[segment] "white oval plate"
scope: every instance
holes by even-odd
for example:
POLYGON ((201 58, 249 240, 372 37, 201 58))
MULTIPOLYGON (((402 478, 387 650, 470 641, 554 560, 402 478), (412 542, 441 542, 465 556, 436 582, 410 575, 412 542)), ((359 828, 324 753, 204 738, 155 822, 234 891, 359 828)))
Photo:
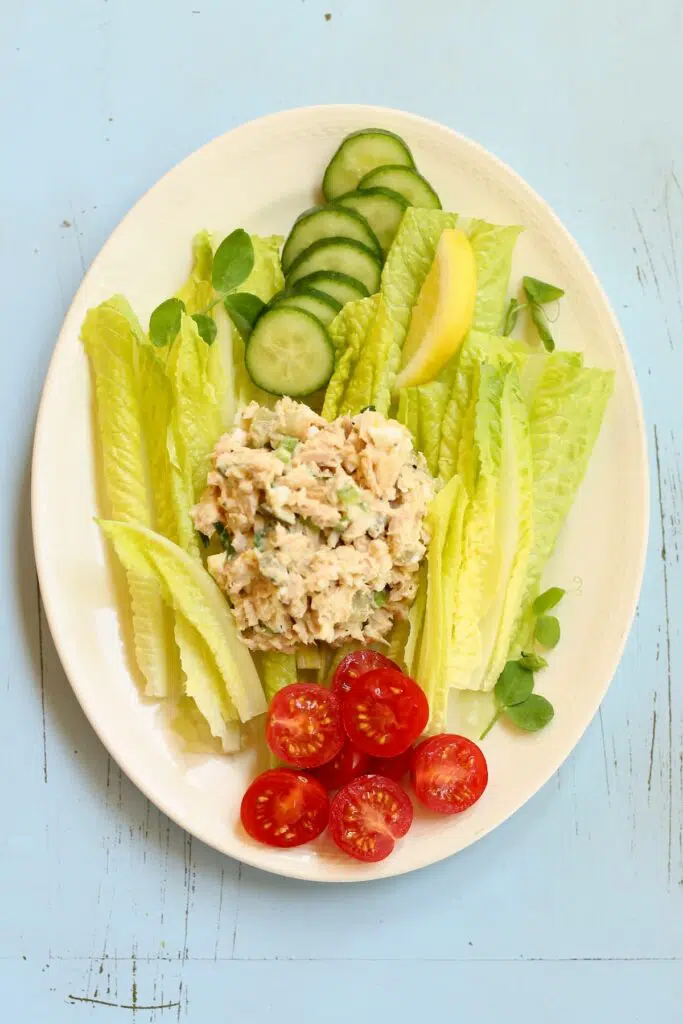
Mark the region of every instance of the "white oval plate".
POLYGON ((209 143, 173 169, 141 199, 113 233, 89 270, 66 317, 51 363, 41 403, 33 458, 32 509, 35 550, 43 600, 55 643, 74 690, 96 732, 124 771, 154 803, 185 829, 226 854, 274 873, 319 881, 353 881, 400 874, 453 855, 497 826, 529 799, 569 755, 595 713, 617 667, 632 620, 642 578, 648 521, 647 455, 641 405, 630 359, 607 299, 581 251, 546 204, 514 172, 476 144, 441 126, 402 112, 362 106, 330 106, 289 111, 255 121, 209 143), (422 815, 391 857, 378 865, 364 866, 334 853, 328 840, 287 852, 254 844, 239 828, 238 805, 253 765, 248 753, 236 758, 191 758, 176 751, 157 708, 142 701, 128 669, 108 563, 93 517, 97 511, 90 383, 78 332, 86 310, 116 292, 124 292, 144 323, 157 302, 174 292, 187 273, 191 236, 204 227, 220 238, 238 225, 258 234, 286 233, 297 215, 313 203, 326 164, 340 140, 352 130, 376 125, 401 133, 413 150, 420 169, 438 190, 446 209, 525 227, 516 252, 513 282, 526 272, 566 289, 556 333, 562 348, 585 350, 587 363, 616 370, 616 389, 587 475, 546 578, 571 590, 562 607, 563 639, 543 677, 543 691, 555 703, 556 720, 540 734, 521 736, 497 727, 485 742, 491 780, 482 801, 460 817, 445 819, 422 815))

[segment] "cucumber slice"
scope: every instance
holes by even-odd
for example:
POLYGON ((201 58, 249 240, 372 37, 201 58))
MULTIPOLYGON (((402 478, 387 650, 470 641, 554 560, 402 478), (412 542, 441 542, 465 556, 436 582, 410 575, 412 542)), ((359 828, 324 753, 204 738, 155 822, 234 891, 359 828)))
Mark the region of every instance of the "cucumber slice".
POLYGON ((323 181, 323 192, 328 201, 335 199, 339 196, 356 189, 362 177, 377 167, 387 165, 401 165, 414 167, 414 160, 408 147, 398 135, 382 129, 368 129, 353 133, 344 140, 332 158, 326 170, 323 181))
POLYGON ((302 278, 317 271, 335 271, 356 278, 373 294, 378 290, 381 276, 381 261, 375 251, 355 240, 342 237, 333 237, 315 242, 300 254, 290 268, 286 281, 288 288, 302 278))
POLYGON ((360 191, 354 191, 338 199, 339 204, 357 210, 370 224, 380 243, 383 253, 386 254, 394 238, 402 219, 403 215, 409 204, 405 198, 398 193, 386 188, 375 187, 360 191))
POLYGON ((363 217, 353 209, 334 204, 324 207, 317 207, 303 213, 296 221, 284 246, 281 261, 285 274, 298 256, 313 243, 323 238, 338 237, 346 237, 361 242, 379 254, 381 253, 379 243, 372 230, 363 217))
POLYGON ((376 187, 382 187, 387 188, 403 196, 411 206, 428 209, 441 209, 442 205, 438 195, 426 179, 414 168, 398 165, 388 165, 375 169, 363 177, 360 182, 358 188, 364 190, 376 187))
POLYGON ((282 305, 264 312, 257 322, 247 342, 245 354, 245 363, 248 374, 256 386, 274 395, 288 395, 292 397, 304 397, 327 385, 334 369, 335 353, 326 329, 316 317, 305 310, 282 305))
POLYGON ((339 302, 342 306, 349 302, 368 297, 370 293, 363 283, 345 274, 332 271, 318 271, 302 278, 293 286, 292 292, 306 291, 312 288, 316 291, 320 291, 339 302))
POLYGON ((342 304, 326 293, 312 288, 304 288, 294 292, 285 294, 271 301, 271 308, 278 306, 287 306, 305 310, 315 316, 316 316, 326 327, 342 308, 342 304))

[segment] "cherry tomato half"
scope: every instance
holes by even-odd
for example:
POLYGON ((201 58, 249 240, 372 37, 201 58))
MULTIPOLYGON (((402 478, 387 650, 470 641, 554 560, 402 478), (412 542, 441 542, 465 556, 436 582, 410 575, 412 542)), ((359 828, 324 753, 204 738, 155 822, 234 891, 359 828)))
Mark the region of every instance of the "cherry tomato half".
POLYGON ((396 839, 405 835, 411 826, 413 818, 413 809, 410 799, 401 787, 391 779, 367 775, 353 780, 338 792, 331 802, 329 825, 331 837, 339 848, 353 858, 368 862, 376 862, 384 859, 393 851, 396 839))
POLYGON ((315 768, 331 760, 340 752, 345 740, 338 700, 324 687, 317 684, 297 683, 284 687, 273 697, 268 713, 266 728, 266 740, 273 753, 283 761, 297 768, 315 768))
POLYGON ((370 760, 366 754, 355 747, 347 740, 341 750, 332 760, 321 766, 311 770, 310 774, 329 790, 338 789, 357 777, 369 772, 368 764, 370 760))
POLYGON ((442 734, 427 739, 418 745, 414 752, 411 773, 415 793, 420 802, 433 811, 443 814, 453 814, 461 812, 473 805, 482 795, 487 786, 488 778, 487 762, 480 748, 467 738, 453 734, 442 734))
POLYGON ((383 668, 389 668, 400 672, 399 666, 394 662, 380 653, 370 649, 361 649, 353 652, 344 657, 335 671, 332 683, 332 692, 336 693, 340 698, 349 690, 353 682, 364 674, 372 670, 383 668))
POLYGON ((354 682, 342 700, 342 715, 344 727, 349 738, 358 748, 375 757, 392 758, 404 752, 422 733, 428 721, 429 709, 425 694, 414 680, 393 669, 378 669, 366 673, 354 682))
POLYGON ((366 769, 367 774, 374 774, 389 778, 397 782, 401 782, 411 769, 414 750, 412 746, 396 757, 370 757, 368 760, 368 766, 366 769))
POLYGON ((243 796, 241 807, 241 821, 247 833, 259 842, 276 847, 295 847, 313 840, 323 832, 327 824, 329 811, 329 801, 325 789, 318 781, 303 774, 282 768, 262 772, 250 785, 243 796))

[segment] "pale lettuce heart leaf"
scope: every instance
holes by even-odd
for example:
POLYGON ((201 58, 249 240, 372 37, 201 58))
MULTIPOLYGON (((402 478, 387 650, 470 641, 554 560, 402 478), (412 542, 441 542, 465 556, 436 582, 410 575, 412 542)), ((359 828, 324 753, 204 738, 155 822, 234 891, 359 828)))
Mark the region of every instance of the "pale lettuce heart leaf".
POLYGON ((408 613, 408 635, 404 652, 404 662, 407 672, 411 677, 415 677, 418 671, 422 634, 423 634, 428 584, 426 563, 423 561, 418 570, 418 583, 416 595, 408 613))
POLYGON ((191 697, 184 695, 179 698, 175 705, 175 713, 171 720, 171 727, 185 752, 196 754, 222 754, 239 752, 242 745, 242 731, 239 721, 223 723, 223 736, 219 739, 212 735, 206 720, 191 697))
POLYGON ((263 236, 251 235, 251 239, 254 249, 254 266, 249 276, 236 291, 254 294, 264 302, 269 302, 277 293, 283 289, 285 281, 280 258, 280 251, 284 240, 282 236, 263 236))
MULTIPOLYGON (((198 631, 181 612, 175 612, 175 637, 179 652, 184 679, 185 696, 191 698, 199 714, 206 724, 212 737, 218 740, 222 753, 232 753, 241 748, 241 733, 238 713, 227 691, 210 648, 198 631)), ((199 727, 193 718, 190 723, 199 727)))
POLYGON ((534 542, 530 558, 524 603, 524 613, 519 632, 519 645, 526 644, 533 630, 531 605, 538 594, 544 568, 553 551, 559 534, 584 476, 603 421, 606 408, 614 387, 614 372, 585 367, 570 353, 555 352, 546 355, 528 399, 533 468, 534 542))
POLYGON ((157 581, 165 601, 196 630, 214 660, 221 683, 220 698, 222 706, 235 708, 241 721, 245 722, 266 711, 266 703, 259 677, 248 649, 241 639, 224 596, 203 566, 179 547, 157 533, 139 525, 101 520, 100 527, 113 546, 124 567, 131 569, 140 575, 157 581))
MULTIPOLYGON (((125 299, 116 296, 87 312, 81 332, 82 341, 89 360, 95 395, 95 406, 101 458, 101 478, 106 497, 107 514, 125 522, 137 522, 151 528, 170 530, 170 470, 165 449, 165 426, 170 399, 163 367, 154 350, 146 341, 138 321, 125 299)), ((145 682, 145 693, 162 698, 172 691, 178 670, 170 619, 157 582, 131 568, 126 573, 130 602, 135 660, 145 682)))
POLYGON ((469 689, 492 690, 508 658, 508 652, 518 624, 526 584, 533 539, 533 487, 531 447, 528 412, 522 398, 517 371, 512 367, 506 372, 501 407, 501 439, 494 543, 487 582, 486 607, 479 624, 481 640, 481 656, 478 664, 472 667, 469 686, 461 679, 454 680, 455 684, 469 689))
MULTIPOLYGON (((434 732, 445 731, 449 683, 449 637, 451 632, 453 615, 453 598, 461 568, 463 549, 463 525, 468 503, 467 495, 460 479, 455 475, 435 497, 428 512, 427 521, 430 537, 427 556, 426 593, 424 600, 424 616, 417 655, 416 680, 425 691, 430 705, 429 729, 434 732)), ((405 659, 415 660, 415 646, 411 643, 405 659)))
POLYGON ((450 685, 460 688, 478 689, 471 678, 482 658, 482 639, 480 625, 492 601, 491 587, 495 578, 496 519, 502 451, 502 403, 505 379, 504 373, 484 363, 480 368, 477 388, 467 415, 468 427, 460 447, 458 472, 455 477, 461 481, 470 499, 464 521, 461 566, 453 597, 452 629, 447 644, 450 685))
MULTIPOLYGON (((202 313, 211 303, 214 297, 212 282, 213 252, 211 235, 205 229, 195 235, 192 241, 192 259, 190 273, 186 281, 175 295, 183 302, 188 314, 202 313)), ((207 315, 213 315, 211 310, 207 315)))
POLYGON ((199 544, 191 517, 191 510, 206 485, 211 453, 218 439, 228 425, 224 420, 225 395, 229 386, 220 349, 215 345, 208 346, 202 339, 192 318, 183 313, 180 332, 171 350, 166 369, 173 397, 173 401, 168 434, 168 448, 171 459, 176 521, 176 538, 181 547, 196 557, 200 555, 199 544))

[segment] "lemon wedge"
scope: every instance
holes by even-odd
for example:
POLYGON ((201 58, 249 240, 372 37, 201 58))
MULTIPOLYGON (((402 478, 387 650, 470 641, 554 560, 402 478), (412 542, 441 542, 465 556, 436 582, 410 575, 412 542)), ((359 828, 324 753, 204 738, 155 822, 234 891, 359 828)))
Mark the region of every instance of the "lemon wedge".
POLYGON ((465 233, 457 228, 448 228, 442 233, 432 265, 424 281, 414 308, 408 333, 402 352, 402 361, 395 387, 399 388, 421 384, 433 379, 439 371, 456 352, 471 327, 474 313, 477 281, 474 251, 465 233))

